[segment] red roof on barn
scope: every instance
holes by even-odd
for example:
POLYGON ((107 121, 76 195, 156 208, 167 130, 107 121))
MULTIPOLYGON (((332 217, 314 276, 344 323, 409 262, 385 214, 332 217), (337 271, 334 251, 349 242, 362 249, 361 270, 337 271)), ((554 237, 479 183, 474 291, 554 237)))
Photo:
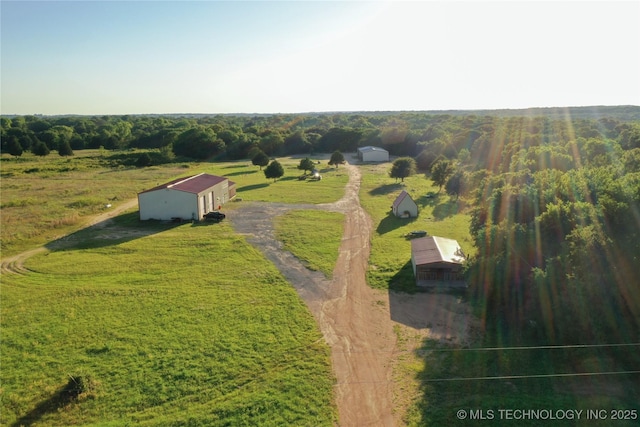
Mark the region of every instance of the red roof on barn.
POLYGON ((208 189, 221 182, 228 180, 227 178, 203 173, 200 174, 176 179, 148 190, 143 191, 143 193, 155 191, 163 189, 171 189, 197 194, 208 189))
POLYGON ((457 240, 434 236, 429 236, 411 240, 412 254, 416 265, 420 265, 443 262, 460 264, 465 259, 457 240))

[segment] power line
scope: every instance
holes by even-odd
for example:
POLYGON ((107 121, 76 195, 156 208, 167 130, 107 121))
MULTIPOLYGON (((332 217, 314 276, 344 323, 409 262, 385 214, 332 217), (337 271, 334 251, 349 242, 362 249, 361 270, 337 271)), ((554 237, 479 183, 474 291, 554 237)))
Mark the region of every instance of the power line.
POLYGON ((428 379, 421 380, 425 382, 438 382, 461 381, 488 380, 524 379, 529 378, 543 378, 566 377, 596 376, 611 375, 627 375, 640 374, 640 370, 636 371, 623 371, 601 372, 575 373, 548 374, 526 375, 491 376, 489 377, 474 377, 452 378, 428 379))
MULTIPOLYGON (((640 371, 613 371, 611 372, 598 372, 576 373, 545 374, 527 375, 492 376, 486 377, 473 377, 451 378, 425 379, 421 380, 423 382, 442 382, 465 381, 494 380, 520 379, 535 378, 573 377, 597 376, 612 375, 633 375, 640 374, 640 371)), ((391 384, 395 381, 349 381, 345 382, 336 382, 333 387, 337 386, 355 384, 391 384)))
MULTIPOLYGON (((466 348, 420 348, 414 349, 420 352, 448 352, 471 351, 494 351, 517 350, 555 349, 582 348, 595 348, 618 347, 640 346, 640 343, 614 343, 610 344, 586 344, 564 345, 523 346, 509 347, 488 347, 466 348)), ((340 351, 336 350, 332 350, 333 353, 346 354, 392 354, 409 353, 415 350, 346 350, 340 351)))
POLYGON ((524 350, 547 349, 585 348, 594 348, 615 347, 636 346, 640 346, 640 343, 616 343, 612 344, 587 344, 565 345, 555 345, 533 346, 505 347, 489 347, 467 348, 462 348, 424 349, 427 351, 439 351, 444 352, 451 351, 449 352, 458 351, 491 351, 514 350, 524 350))

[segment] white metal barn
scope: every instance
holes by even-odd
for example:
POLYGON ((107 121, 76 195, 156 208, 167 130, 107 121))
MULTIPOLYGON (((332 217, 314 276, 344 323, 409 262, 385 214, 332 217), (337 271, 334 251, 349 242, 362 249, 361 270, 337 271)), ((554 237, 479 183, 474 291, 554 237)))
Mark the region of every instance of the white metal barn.
POLYGON ((395 216, 404 218, 411 217, 418 217, 418 206, 408 193, 404 189, 395 200, 392 206, 392 212, 395 216))
POLYGON ((138 194, 140 220, 147 220, 151 219, 162 220, 182 219, 187 220, 200 220, 207 213, 218 209, 235 196, 235 184, 224 177, 203 173, 193 176, 180 178, 142 192, 138 194))
POLYGON ((389 152, 383 148, 371 146, 365 146, 357 149, 357 153, 358 157, 361 162, 389 162, 389 152))

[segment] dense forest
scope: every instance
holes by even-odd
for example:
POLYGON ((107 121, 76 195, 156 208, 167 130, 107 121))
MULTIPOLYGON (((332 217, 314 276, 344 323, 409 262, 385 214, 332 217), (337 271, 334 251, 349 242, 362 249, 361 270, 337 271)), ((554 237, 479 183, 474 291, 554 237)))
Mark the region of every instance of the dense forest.
POLYGON ((358 146, 375 145, 387 149, 393 156, 413 157, 419 169, 429 176, 436 175, 449 195, 463 198, 472 209, 471 231, 477 251, 468 262, 469 295, 488 324, 517 339, 519 335, 549 343, 636 342, 640 331, 640 132, 640 107, 592 107, 586 108, 488 112, 459 112, 351 113, 282 115, 64 116, 14 116, 1 118, 1 151, 19 157, 25 150, 43 156, 55 151, 62 156, 73 155, 73 150, 94 149, 118 150, 136 148, 152 149, 141 166, 191 158, 201 160, 246 159, 258 150, 269 156, 312 153, 353 152, 358 146))

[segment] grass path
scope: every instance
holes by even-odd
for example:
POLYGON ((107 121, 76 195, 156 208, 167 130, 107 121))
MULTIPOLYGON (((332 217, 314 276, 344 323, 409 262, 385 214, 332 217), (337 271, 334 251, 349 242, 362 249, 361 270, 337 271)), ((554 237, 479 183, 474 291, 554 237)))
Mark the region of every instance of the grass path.
MULTIPOLYGON (((25 261, 35 255, 39 254, 48 250, 47 246, 40 246, 3 259, 0 265, 0 274, 8 273, 23 274, 29 271, 24 265, 25 261)), ((78 231, 93 227, 96 228, 104 228, 110 221, 114 217, 124 212, 137 206, 137 199, 131 199, 119 205, 115 208, 107 212, 91 216, 78 231)), ((50 246, 59 248, 65 246, 65 240, 75 233, 75 232, 62 236, 55 240, 50 246)))

